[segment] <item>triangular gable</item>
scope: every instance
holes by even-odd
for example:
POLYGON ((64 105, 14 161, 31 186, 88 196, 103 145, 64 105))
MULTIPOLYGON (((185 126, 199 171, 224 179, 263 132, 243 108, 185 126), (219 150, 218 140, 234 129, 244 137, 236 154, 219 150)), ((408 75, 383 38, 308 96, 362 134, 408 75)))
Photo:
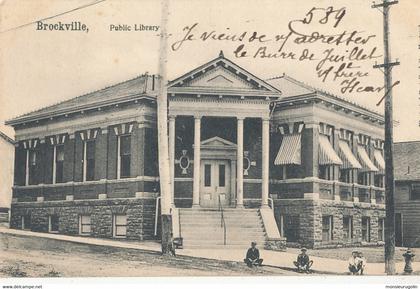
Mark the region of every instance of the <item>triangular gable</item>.
POLYGON ((229 141, 220 137, 216 136, 211 138, 210 138, 201 142, 201 147, 236 147, 236 144, 229 141))
POLYGON ((169 87, 210 87, 219 85, 219 87, 252 89, 273 92, 279 95, 280 91, 263 80, 260 79, 223 56, 223 52, 220 52, 219 56, 211 61, 185 74, 169 83, 169 87))
POLYGON ((189 81, 186 85, 192 87, 218 87, 228 88, 251 89, 256 89, 255 86, 248 82, 221 66, 218 67, 207 72, 200 76, 189 81))
POLYGON ((282 96, 283 98, 308 94, 316 92, 316 89, 310 86, 291 77, 284 74, 284 75, 278 77, 274 77, 267 80, 268 84, 269 83, 278 89, 282 91, 282 96))

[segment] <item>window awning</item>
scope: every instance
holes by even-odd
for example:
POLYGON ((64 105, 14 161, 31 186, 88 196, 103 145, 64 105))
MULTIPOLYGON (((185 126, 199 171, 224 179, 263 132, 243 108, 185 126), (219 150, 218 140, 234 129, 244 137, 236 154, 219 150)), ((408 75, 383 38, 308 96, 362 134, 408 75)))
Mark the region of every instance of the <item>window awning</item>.
POLYGON ((301 164, 301 134, 292 134, 288 135, 284 135, 282 142, 274 162, 275 165, 288 165, 292 164, 299 165, 301 164))
POLYGON ((379 170, 380 175, 385 173, 385 161, 384 159, 381 151, 377 149, 374 149, 374 154, 375 164, 379 170))
POLYGON ((319 153, 318 151, 319 159, 319 165, 342 165, 343 163, 335 151, 330 142, 327 136, 325 135, 320 134, 319 137, 319 153))
POLYGON ((343 169, 361 169, 362 167, 358 160, 356 158, 353 154, 347 142, 343 140, 339 140, 339 155, 343 163, 344 164, 340 167, 343 169))
POLYGON ((377 172, 378 170, 378 169, 373 163, 370 159, 368 155, 364 146, 360 145, 357 146, 357 147, 359 159, 360 159, 362 166, 362 170, 368 172, 377 172))

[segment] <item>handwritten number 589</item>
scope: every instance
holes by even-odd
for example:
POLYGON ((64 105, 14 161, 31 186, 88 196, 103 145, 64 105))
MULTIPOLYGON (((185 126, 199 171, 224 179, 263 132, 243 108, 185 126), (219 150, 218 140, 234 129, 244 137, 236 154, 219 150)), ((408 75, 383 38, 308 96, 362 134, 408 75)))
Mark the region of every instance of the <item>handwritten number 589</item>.
POLYGON ((336 28, 339 24, 345 15, 346 14, 346 10, 344 7, 339 9, 335 9, 331 6, 327 8, 318 8, 314 7, 306 14, 304 19, 302 19, 302 23, 305 24, 310 24, 312 21, 314 17, 314 12, 317 11, 323 11, 325 12, 324 17, 317 21, 321 24, 327 24, 329 20, 332 13, 334 16, 335 21, 334 28, 336 28))

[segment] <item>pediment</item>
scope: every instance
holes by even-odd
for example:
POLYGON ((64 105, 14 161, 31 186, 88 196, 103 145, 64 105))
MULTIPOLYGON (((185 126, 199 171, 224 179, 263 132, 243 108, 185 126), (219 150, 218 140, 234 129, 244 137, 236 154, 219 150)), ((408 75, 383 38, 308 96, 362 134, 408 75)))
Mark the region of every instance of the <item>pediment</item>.
POLYGON ((258 89, 254 85, 242 79, 238 76, 224 68, 220 66, 198 77, 191 80, 184 84, 184 86, 195 87, 204 87, 225 88, 251 89, 258 89))
POLYGON ((221 52, 218 57, 205 64, 200 66, 170 82, 168 86, 169 90, 172 88, 200 88, 235 89, 250 91, 259 91, 263 93, 273 93, 273 95, 277 95, 281 93, 280 91, 268 83, 252 74, 234 63, 228 59, 224 57, 223 53, 221 52))
POLYGON ((205 140, 201 142, 201 147, 204 148, 227 148, 236 148, 236 144, 217 136, 209 139, 205 140))

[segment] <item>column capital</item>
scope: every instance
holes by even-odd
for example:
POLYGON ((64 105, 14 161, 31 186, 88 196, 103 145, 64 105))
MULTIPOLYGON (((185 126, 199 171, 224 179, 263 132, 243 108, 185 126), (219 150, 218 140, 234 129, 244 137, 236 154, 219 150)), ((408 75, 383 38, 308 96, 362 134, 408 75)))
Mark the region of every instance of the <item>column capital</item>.
POLYGON ((193 118, 194 116, 194 120, 201 120, 202 116, 203 115, 194 115, 193 118))
POLYGON ((260 119, 264 122, 268 122, 272 119, 269 117, 263 117, 260 119))
POLYGON ((236 117, 237 121, 241 121, 245 120, 246 117, 242 116, 238 116, 236 117))
POLYGON ((175 121, 175 120, 177 116, 175 115, 168 115, 168 120, 171 121, 175 121))

